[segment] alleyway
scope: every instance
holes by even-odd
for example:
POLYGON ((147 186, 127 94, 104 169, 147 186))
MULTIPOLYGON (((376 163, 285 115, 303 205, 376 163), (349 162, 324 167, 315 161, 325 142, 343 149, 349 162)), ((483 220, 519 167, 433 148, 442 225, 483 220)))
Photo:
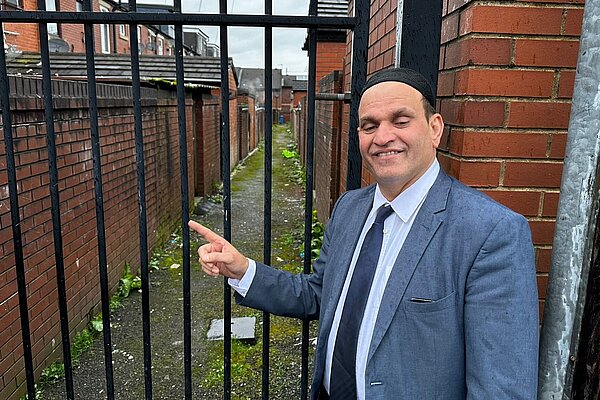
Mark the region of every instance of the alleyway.
MULTIPOLYGON (((155 253, 154 264, 160 267, 151 273, 151 311, 153 399, 183 399, 183 331, 181 266, 181 236, 173 233, 171 242, 162 251, 155 253)), ((199 268, 195 251, 199 243, 198 237, 192 236, 192 351, 193 399, 222 399, 223 365, 223 342, 207 342, 206 336, 211 320, 223 317, 223 279, 205 276, 199 268)), ((277 125, 274 129, 272 258, 274 266, 297 271, 302 270, 300 257, 304 214, 302 189, 293 176, 293 160, 283 158, 282 152, 292 140, 285 128, 277 125)), ((239 167, 232 180, 232 242, 249 257, 262 261, 263 253, 263 221, 264 151, 262 147, 239 167)), ((126 300, 123 307, 114 312, 112 320, 112 331, 115 389, 116 399, 139 400, 144 398, 143 353, 141 310, 141 295, 135 291, 126 300)), ((271 399, 300 398, 300 362, 301 322, 292 319, 271 317, 271 399)), ((234 341, 232 347, 232 399, 260 399, 261 371, 261 312, 234 306, 233 316, 257 316, 256 345, 234 341)), ((89 351, 83 355, 74 370, 75 398, 80 399, 106 399, 102 342, 101 335, 89 351)), ((222 233, 222 208, 220 204, 204 203, 205 214, 191 217, 222 233)), ((64 379, 43 389, 43 399, 65 399, 64 379)))

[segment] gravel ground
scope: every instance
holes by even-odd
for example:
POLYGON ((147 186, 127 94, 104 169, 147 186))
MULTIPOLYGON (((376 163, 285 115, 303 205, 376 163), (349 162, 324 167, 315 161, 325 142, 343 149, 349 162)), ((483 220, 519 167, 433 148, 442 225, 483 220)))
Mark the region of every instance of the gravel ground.
MULTIPOLYGON (((184 397, 183 349, 183 304, 181 268, 170 268, 174 264, 181 264, 181 237, 175 233, 170 241, 157 256, 161 268, 150 273, 151 338, 153 399, 180 399, 184 397)), ((208 277, 201 272, 195 254, 200 239, 193 234, 192 245, 191 293, 192 299, 192 389, 194 399, 218 399, 223 397, 223 342, 205 340, 211 319, 223 318, 223 279, 208 277)), ((302 188, 289 177, 293 161, 283 158, 282 152, 293 139, 282 127, 274 127, 273 165, 272 257, 274 266, 294 270, 301 268, 301 236, 304 217, 304 196, 302 188)), ((144 365, 142 331, 141 294, 134 291, 112 315, 112 330, 115 399, 137 400, 145 398, 143 369, 144 365)), ((238 168, 232 180, 232 242, 249 257, 263 261, 263 229, 264 151, 260 148, 238 168)), ((301 337, 301 321, 272 316, 270 344, 270 399, 300 399, 301 337)), ((232 341, 232 399, 257 399, 261 397, 262 345, 262 313, 233 305, 232 316, 257 316, 256 343, 252 344, 232 341)), ((76 399, 106 399, 105 373, 102 336, 95 341, 91 350, 82 355, 73 372, 76 399)), ((192 217, 222 233, 222 206, 208 202, 202 204, 203 214, 192 217)), ((63 379, 43 388, 43 399, 66 399, 63 379)), ((316 323, 311 323, 311 337, 315 337, 316 323)))

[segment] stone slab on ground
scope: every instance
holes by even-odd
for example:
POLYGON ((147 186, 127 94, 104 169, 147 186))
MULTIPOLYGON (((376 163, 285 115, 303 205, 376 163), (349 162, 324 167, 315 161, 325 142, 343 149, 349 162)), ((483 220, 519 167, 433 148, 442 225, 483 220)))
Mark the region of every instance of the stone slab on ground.
MULTIPOLYGON (((256 317, 240 317, 231 319, 231 326, 232 338, 235 339, 247 341, 255 341, 255 333, 256 317)), ((212 319, 210 327, 207 336, 208 340, 224 340, 224 319, 212 319)))

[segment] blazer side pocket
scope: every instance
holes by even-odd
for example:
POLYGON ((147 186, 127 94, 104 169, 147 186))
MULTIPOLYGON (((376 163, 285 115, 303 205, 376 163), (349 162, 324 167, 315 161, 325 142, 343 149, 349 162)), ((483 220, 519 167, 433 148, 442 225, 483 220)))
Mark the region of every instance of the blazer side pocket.
POLYGON ((410 312, 419 313, 427 313, 434 312, 446 309, 455 305, 456 303, 456 292, 454 291, 446 296, 440 299, 429 302, 415 301, 411 301, 409 296, 403 303, 403 307, 406 311, 410 312))

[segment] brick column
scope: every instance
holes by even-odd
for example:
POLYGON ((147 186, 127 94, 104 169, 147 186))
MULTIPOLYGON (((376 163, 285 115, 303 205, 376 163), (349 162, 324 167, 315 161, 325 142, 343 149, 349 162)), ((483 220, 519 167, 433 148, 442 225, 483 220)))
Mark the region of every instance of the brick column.
POLYGON ((439 158, 445 170, 468 185, 476 187, 529 219, 535 246, 541 309, 545 296, 560 184, 583 10, 584 0, 535 2, 446 0, 443 11, 438 101, 438 107, 446 122, 439 158))

